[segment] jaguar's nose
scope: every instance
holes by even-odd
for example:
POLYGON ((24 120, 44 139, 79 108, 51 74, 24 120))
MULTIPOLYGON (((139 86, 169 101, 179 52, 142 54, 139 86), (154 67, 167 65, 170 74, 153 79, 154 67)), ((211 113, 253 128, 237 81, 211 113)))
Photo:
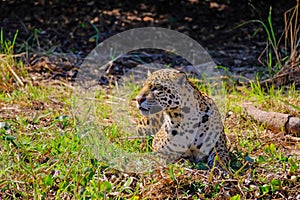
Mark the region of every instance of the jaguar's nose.
POLYGON ((136 100, 138 104, 139 105, 140 105, 147 99, 143 96, 141 95, 137 95, 139 96, 136 96, 136 100))

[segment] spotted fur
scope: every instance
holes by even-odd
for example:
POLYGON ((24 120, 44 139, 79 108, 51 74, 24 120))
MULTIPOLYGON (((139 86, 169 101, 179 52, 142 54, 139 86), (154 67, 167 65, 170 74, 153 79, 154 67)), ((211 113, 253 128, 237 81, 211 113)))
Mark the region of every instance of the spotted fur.
POLYGON ((224 164, 227 165, 229 158, 226 143, 226 138, 220 114, 213 100, 204 93, 198 90, 196 86, 189 81, 185 73, 176 70, 168 69, 164 69, 155 72, 149 76, 140 92, 136 97, 137 105, 143 117, 138 123, 137 130, 141 135, 154 135, 152 146, 153 150, 163 157, 172 162, 180 158, 186 158, 193 162, 206 162, 212 168, 217 151, 217 153, 224 164))

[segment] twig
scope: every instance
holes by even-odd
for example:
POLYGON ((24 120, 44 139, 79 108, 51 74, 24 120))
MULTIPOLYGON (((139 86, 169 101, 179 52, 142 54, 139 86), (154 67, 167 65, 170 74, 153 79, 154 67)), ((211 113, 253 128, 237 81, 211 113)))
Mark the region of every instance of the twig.
POLYGON ((299 137, 295 137, 290 135, 285 135, 284 137, 289 140, 295 142, 300 142, 300 138, 299 137))
MULTIPOLYGON (((23 85, 24 87, 24 83, 22 81, 12 68, 8 65, 7 66, 9 70, 13 75, 22 87, 23 85)), ((5 67, 3 66, 2 66, 3 68, 5 67)))
POLYGON ((125 140, 130 139, 128 140, 141 139, 145 139, 148 137, 144 136, 129 136, 131 137, 127 137, 117 138, 120 140, 125 140))
POLYGON ((216 147, 214 147, 214 152, 215 152, 218 159, 219 164, 220 164, 223 169, 224 170, 233 177, 235 177, 233 173, 229 170, 228 169, 222 161, 216 149, 216 147))

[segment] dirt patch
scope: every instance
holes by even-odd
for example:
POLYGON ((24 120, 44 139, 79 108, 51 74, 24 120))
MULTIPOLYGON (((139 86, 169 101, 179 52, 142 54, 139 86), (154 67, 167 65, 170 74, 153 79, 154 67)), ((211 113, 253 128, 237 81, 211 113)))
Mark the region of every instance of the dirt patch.
POLYGON ((132 28, 152 26, 169 28, 187 34, 208 50, 217 64, 226 66, 235 73, 244 73, 248 71, 258 70, 258 68, 252 68, 260 65, 257 59, 265 47, 266 43, 266 35, 261 25, 252 23, 236 28, 249 20, 257 19, 266 22, 270 6, 272 6, 273 25, 277 36, 283 32, 283 13, 295 5, 297 1, 240 1, 236 0, 202 1, 195 0, 183 1, 177 0, 175 1, 159 1, 155 2, 141 1, 134 2, 106 1, 93 1, 86 3, 86 1, 14 1, 2 2, 0 26, 6 38, 12 39, 16 30, 19 30, 16 51, 43 52, 73 53, 77 56, 84 57, 98 44, 112 35, 132 28))

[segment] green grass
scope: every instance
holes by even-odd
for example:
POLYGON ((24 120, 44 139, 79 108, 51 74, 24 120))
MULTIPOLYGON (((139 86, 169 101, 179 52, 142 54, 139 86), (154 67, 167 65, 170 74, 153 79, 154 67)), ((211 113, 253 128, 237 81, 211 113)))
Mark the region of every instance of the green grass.
MULTIPOLYGON (((282 66, 282 61, 281 61, 278 49, 278 44, 277 40, 275 36, 272 20, 272 7, 270 7, 269 12, 268 19, 267 17, 267 22, 265 22, 261 19, 262 20, 251 20, 241 24, 237 27, 243 26, 249 23, 259 23, 263 28, 267 36, 267 46, 264 53, 266 54, 266 59, 261 63, 266 66, 270 75, 274 75, 282 66), (276 66, 275 68, 273 63, 274 59, 274 55, 275 55, 276 63, 275 62, 276 66), (276 71, 273 70, 277 69, 276 70, 276 71)), ((256 34, 255 32, 254 36, 256 34)))
POLYGON ((15 47, 16 37, 17 39, 18 30, 15 34, 13 40, 8 40, 4 39, 3 35, 3 31, 1 28, 0 35, 0 64, 1 68, 0 69, 0 90, 11 92, 15 87, 24 86, 24 81, 22 78, 27 76, 28 74, 24 64, 16 59, 22 56, 22 54, 19 54, 15 55, 13 51, 15 47))
MULTIPOLYGON (((0 92, 0 104, 11 108, 1 120, 0 161, 1 168, 0 179, 0 193, 3 199, 17 198, 24 199, 74 198, 78 199, 117 198, 131 198, 135 199, 155 197, 184 197, 193 199, 202 198, 218 198, 227 190, 232 198, 238 194, 245 197, 254 195, 258 198, 271 198, 284 189, 289 195, 296 195, 295 188, 300 182, 299 171, 300 163, 298 157, 290 152, 278 137, 244 115, 240 106, 241 102, 248 101, 254 102, 257 106, 279 111, 284 107, 289 111, 289 105, 284 102, 299 106, 299 91, 292 89, 288 91, 275 90, 263 91, 254 82, 251 88, 243 88, 240 92, 235 91, 228 95, 229 98, 227 104, 234 113, 225 121, 226 131, 231 142, 230 146, 235 158, 232 161, 231 166, 234 177, 223 178, 216 176, 211 176, 209 171, 201 170, 187 162, 170 165, 153 172, 146 172, 141 174, 123 172, 115 169, 105 160, 100 160, 84 148, 84 141, 78 137, 76 121, 70 109, 71 103, 70 98, 72 91, 62 86, 53 86, 50 81, 47 85, 34 86, 29 84, 24 87, 15 89, 10 93, 0 92), (249 185, 245 184, 246 179, 253 182, 249 185), (53 99, 59 100, 59 105, 53 99)), ((116 147, 128 152, 149 152, 151 139, 123 139, 131 135, 118 126, 117 118, 112 116, 112 109, 111 104, 107 103, 109 99, 105 93, 99 93, 96 113, 102 113, 98 119, 102 126, 101 130, 116 147)), ((135 96, 136 92, 133 87, 133 93, 129 97, 135 96)), ((295 148, 299 150, 299 144, 295 144, 295 148)))
MULTIPOLYGON (((237 28, 245 25, 251 23, 256 23, 260 24, 266 34, 266 39, 267 43, 266 47, 260 55, 259 60, 263 66, 265 66, 267 69, 269 77, 273 77, 284 71, 288 72, 299 65, 299 61, 297 61, 299 54, 299 11, 299 1, 297 1, 294 7, 286 11, 283 16, 285 25, 283 33, 277 38, 275 32, 276 28, 273 24, 272 17, 272 7, 270 7, 267 20, 262 19, 250 20, 237 26, 237 28)), ((256 9, 250 2, 250 6, 252 6, 253 10, 257 10, 256 9)), ((258 30, 253 34, 254 36, 257 34, 258 30)))
MULTIPOLYGON (((84 110, 80 119, 75 117, 73 104, 74 91, 62 84, 58 85, 51 81, 34 84, 22 63, 17 61, 13 53, 14 41, 5 41, 1 35, 1 58, 0 124, 0 198, 5 199, 147 199, 153 198, 168 199, 221 199, 225 198, 236 199, 270 199, 286 197, 297 198, 300 181, 300 143, 286 140, 283 133, 273 133, 246 115, 241 106, 244 102, 250 102, 261 109, 265 110, 289 113, 299 117, 299 109, 300 105, 299 92, 295 87, 285 88, 276 88, 271 85, 265 89, 261 87, 258 80, 251 82, 250 87, 244 86, 238 89, 233 84, 230 91, 221 90, 222 96, 226 92, 224 100, 221 104, 226 106, 228 113, 225 123, 225 131, 230 141, 229 145, 232 155, 230 166, 231 174, 224 177, 219 174, 214 174, 200 164, 195 165, 185 161, 158 168, 154 170, 140 173, 123 170, 122 166, 114 166, 116 161, 107 160, 115 157, 121 164, 125 164, 125 159, 121 160, 120 155, 131 156, 135 153, 141 153, 150 154, 152 137, 134 138, 134 121, 140 117, 132 99, 139 92, 140 86, 130 84, 124 89, 124 93, 116 95, 114 90, 103 88, 92 96, 93 102, 93 109, 89 112, 95 115, 95 130, 91 133, 97 133, 87 140, 80 136, 89 126, 81 126, 80 123, 88 109, 84 110), (87 147, 86 144, 98 144, 99 155, 87 147), (127 101, 122 101, 123 95, 127 97, 127 101)), ((203 85, 195 83, 208 93, 212 95, 211 85, 203 85)), ((137 163, 127 163, 127 169, 134 168, 137 163)), ((139 158, 131 158, 136 162, 139 158)))

